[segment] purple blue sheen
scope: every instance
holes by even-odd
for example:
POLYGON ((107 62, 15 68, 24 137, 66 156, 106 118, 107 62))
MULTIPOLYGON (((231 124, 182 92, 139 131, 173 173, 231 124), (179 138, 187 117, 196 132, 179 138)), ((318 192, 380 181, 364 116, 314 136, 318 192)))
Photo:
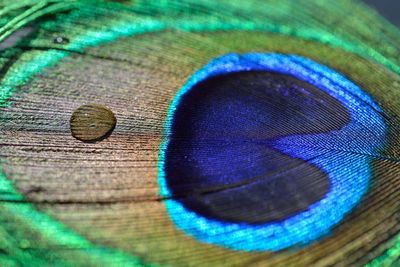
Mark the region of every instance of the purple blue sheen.
POLYGON ((285 136, 326 132, 340 129, 350 121, 350 115, 340 102, 326 93, 311 85, 287 75, 262 71, 241 71, 209 78, 197 84, 183 96, 175 112, 165 158, 164 170, 168 187, 174 199, 178 198, 185 208, 205 217, 229 222, 259 224, 274 221, 280 221, 305 210, 313 203, 321 199, 329 189, 329 178, 320 169, 306 161, 283 154, 271 146, 276 139, 285 136))
POLYGON ((274 140, 270 146, 292 157, 302 159, 318 167, 328 175, 331 184, 329 192, 320 200, 310 206, 308 210, 294 215, 282 221, 255 225, 243 223, 230 223, 203 217, 195 212, 185 208, 178 200, 171 199, 166 201, 166 207, 170 216, 177 226, 185 232, 201 241, 218 245, 237 250, 254 251, 263 251, 267 250, 276 251, 296 245, 306 245, 330 233, 333 227, 339 223, 361 200, 363 196, 367 191, 371 173, 371 159, 384 144, 386 137, 386 128, 380 107, 360 88, 342 75, 327 67, 301 56, 278 54, 251 53, 243 55, 230 54, 217 58, 195 73, 177 94, 170 106, 165 127, 167 137, 161 145, 159 163, 159 182, 162 196, 172 196, 167 184, 165 174, 165 154, 171 134, 171 127, 176 109, 180 102, 183 95, 199 82, 211 77, 232 72, 247 71, 260 71, 275 72, 292 76, 313 85, 339 100, 347 109, 351 116, 351 121, 341 129, 326 133, 293 135, 284 137, 274 140))

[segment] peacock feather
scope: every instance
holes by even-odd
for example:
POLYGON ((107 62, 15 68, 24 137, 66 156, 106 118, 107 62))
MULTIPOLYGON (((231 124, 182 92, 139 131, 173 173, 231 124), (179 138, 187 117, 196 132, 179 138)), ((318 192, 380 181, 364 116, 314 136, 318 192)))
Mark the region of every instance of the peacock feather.
POLYGON ((255 0, 247 1, 217 0, 148 1, 42 0, 0 0, 0 266, 369 266, 400 266, 400 31, 363 3, 355 0, 255 0))

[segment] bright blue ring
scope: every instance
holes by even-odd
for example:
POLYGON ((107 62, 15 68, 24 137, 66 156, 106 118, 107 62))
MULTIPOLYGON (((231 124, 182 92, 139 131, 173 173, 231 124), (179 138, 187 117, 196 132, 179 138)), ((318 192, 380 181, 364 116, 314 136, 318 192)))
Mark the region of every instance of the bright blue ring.
POLYGON ((164 167, 166 150, 171 134, 171 126, 175 111, 183 95, 199 82, 208 78, 226 73, 251 70, 276 72, 293 76, 309 83, 338 99, 349 111, 351 118, 351 122, 340 130, 322 134, 296 135, 282 138, 273 143, 275 148, 290 156, 306 160, 325 171, 329 177, 331 185, 330 190, 323 199, 311 205, 309 209, 277 223, 266 223, 257 226, 244 223, 229 223, 205 218, 186 208, 179 202, 174 200, 166 200, 167 211, 176 225, 186 233, 203 242, 219 245, 236 250, 252 251, 279 250, 296 245, 305 245, 329 233, 360 201, 368 189, 369 180, 371 176, 371 159, 385 143, 387 130, 382 116, 380 107, 361 89, 342 75, 329 68, 304 57, 293 55, 258 53, 251 53, 243 55, 228 54, 215 59, 194 74, 189 80, 179 91, 173 100, 169 108, 165 128, 166 139, 161 143, 159 159, 159 175, 158 179, 161 195, 167 197, 172 195, 166 183, 164 167))

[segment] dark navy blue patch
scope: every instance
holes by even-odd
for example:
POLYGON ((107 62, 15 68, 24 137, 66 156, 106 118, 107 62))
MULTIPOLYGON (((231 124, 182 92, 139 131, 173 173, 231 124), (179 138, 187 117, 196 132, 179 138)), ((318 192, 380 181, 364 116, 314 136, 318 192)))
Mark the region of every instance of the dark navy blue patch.
POLYGON ((172 197, 178 200, 187 208, 207 217, 232 222, 261 223, 284 219, 292 215, 305 210, 313 203, 321 199, 328 192, 329 180, 323 171, 306 161, 283 154, 271 146, 274 140, 288 135, 322 133, 340 129, 349 122, 349 114, 340 102, 325 92, 291 76, 268 72, 256 71, 248 71, 225 74, 210 78, 199 83, 183 96, 176 110, 171 129, 170 142, 165 155, 165 168, 167 184, 172 193, 172 197))

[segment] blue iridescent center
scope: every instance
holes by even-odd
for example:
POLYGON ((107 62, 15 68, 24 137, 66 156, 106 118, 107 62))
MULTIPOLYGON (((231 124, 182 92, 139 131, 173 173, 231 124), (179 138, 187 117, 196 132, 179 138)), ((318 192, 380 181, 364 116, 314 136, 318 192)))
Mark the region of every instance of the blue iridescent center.
POLYGON ((364 91, 340 74, 311 60, 300 56, 277 54, 251 53, 246 55, 229 54, 215 59, 194 74, 178 93, 171 104, 166 125, 166 138, 161 146, 159 164, 159 182, 162 195, 168 198, 166 205, 168 213, 180 229, 202 241, 227 247, 232 249, 249 251, 278 250, 295 245, 305 245, 327 234, 359 203, 366 192, 371 174, 370 160, 384 144, 386 129, 381 115, 382 111, 364 91))
POLYGON ((350 115, 340 102, 323 91, 291 76, 262 71, 241 71, 215 76, 198 83, 181 98, 181 104, 176 108, 171 130, 168 147, 165 154, 165 177, 173 198, 178 199, 185 207, 203 216, 228 222, 260 224, 272 221, 279 221, 305 210, 312 204, 321 199, 329 189, 329 179, 323 171, 304 160, 288 156, 273 147, 275 142, 286 136, 327 132, 340 129, 350 121, 350 115))

